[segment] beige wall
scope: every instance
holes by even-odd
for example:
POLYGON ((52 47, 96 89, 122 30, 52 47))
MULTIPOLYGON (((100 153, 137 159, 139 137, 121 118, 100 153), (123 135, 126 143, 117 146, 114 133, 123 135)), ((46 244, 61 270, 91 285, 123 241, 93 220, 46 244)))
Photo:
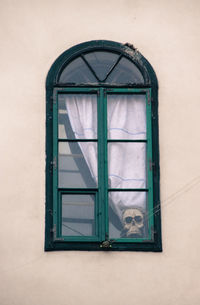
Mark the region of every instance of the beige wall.
POLYGON ((0 177, 1 181, 0 202, 1 206, 0 229, 0 305, 82 305, 103 304, 172 305, 193 305, 200 304, 200 224, 199 220, 200 208, 199 192, 200 188, 200 134, 199 130, 200 98, 199 82, 200 76, 200 2, 196 0, 150 0, 92 0, 83 1, 56 0, 0 0, 0 51, 1 117, 0 121, 1 131, 0 150, 1 164, 0 177), (117 253, 81 252, 57 252, 47 253, 43 252, 44 238, 45 168, 45 78, 52 63, 62 52, 75 44, 94 39, 105 39, 133 43, 152 64, 159 79, 159 93, 161 188, 163 243, 164 253, 121 252, 117 253))

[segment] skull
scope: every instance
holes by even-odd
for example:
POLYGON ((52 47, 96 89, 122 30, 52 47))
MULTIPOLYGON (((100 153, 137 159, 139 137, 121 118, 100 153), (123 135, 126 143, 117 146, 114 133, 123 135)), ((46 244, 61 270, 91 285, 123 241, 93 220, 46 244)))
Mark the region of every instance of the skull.
POLYGON ((121 237, 132 238, 136 238, 143 237, 144 235, 144 228, 145 230, 144 221, 144 214, 140 209, 136 208, 129 208, 131 209, 126 209, 123 213, 122 219, 123 221, 123 229, 121 235, 121 237))

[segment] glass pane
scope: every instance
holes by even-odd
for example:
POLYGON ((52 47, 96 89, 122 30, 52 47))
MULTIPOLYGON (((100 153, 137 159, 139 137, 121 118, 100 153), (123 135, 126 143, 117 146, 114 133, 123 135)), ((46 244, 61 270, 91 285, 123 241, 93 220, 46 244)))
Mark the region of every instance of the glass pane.
POLYGON ((126 84, 130 83, 137 84, 143 84, 144 82, 143 76, 142 75, 140 71, 135 64, 134 64, 129 60, 127 58, 123 57, 119 62, 115 68, 108 77, 106 81, 107 83, 116 84, 126 84))
POLYGON ((107 96, 107 109, 108 114, 107 118, 108 134, 108 139, 146 139, 146 95, 138 94, 111 94, 107 96))
POLYGON ((108 52, 96 51, 98 52, 92 52, 85 55, 84 55, 86 59, 93 69, 100 80, 103 81, 106 77, 110 70, 116 62, 119 56, 119 55, 114 53, 108 52))
POLYGON ((109 238, 143 238, 148 236, 148 228, 147 205, 147 192, 110 192, 109 195, 109 238))
POLYGON ((97 139, 97 96, 94 94, 76 94, 60 94, 58 97, 58 134, 59 138, 82 139, 97 139))
POLYGON ((60 142, 59 145, 59 161, 58 159, 59 168, 58 179, 60 188, 93 188, 97 187, 97 143, 91 142, 60 142))
POLYGON ((98 81, 97 80, 85 63, 82 59, 83 58, 78 57, 78 58, 69 63, 62 72, 59 79, 59 83, 74 83, 78 84, 83 83, 95 83, 98 81))
POLYGON ((108 143, 108 182, 110 188, 146 188, 146 143, 118 143, 114 142, 112 143, 108 143))
POLYGON ((62 196, 62 236, 90 236, 95 235, 95 197, 94 195, 80 194, 81 195, 75 194, 66 194, 62 196))

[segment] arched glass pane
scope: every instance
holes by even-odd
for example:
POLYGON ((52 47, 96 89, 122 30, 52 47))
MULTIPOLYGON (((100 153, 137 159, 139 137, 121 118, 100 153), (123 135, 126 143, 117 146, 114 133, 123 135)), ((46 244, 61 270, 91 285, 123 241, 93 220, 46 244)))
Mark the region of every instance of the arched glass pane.
POLYGON ((92 68, 95 72, 100 81, 102 81, 104 80, 111 69, 116 62, 119 57, 119 55, 114 53, 102 51, 98 51, 94 52, 91 52, 85 55, 84 56, 87 61, 92 68))
POLYGON ((131 61, 124 57, 123 57, 108 77, 106 81, 107 83, 114 84, 125 84, 130 83, 139 84, 143 84, 144 82, 143 76, 142 75, 140 71, 131 61))
POLYGON ((84 62, 79 56, 78 58, 74 60, 70 63, 66 67, 61 74, 59 79, 59 83, 74 83, 78 84, 83 83, 96 83, 98 82, 94 75, 92 73, 84 62))

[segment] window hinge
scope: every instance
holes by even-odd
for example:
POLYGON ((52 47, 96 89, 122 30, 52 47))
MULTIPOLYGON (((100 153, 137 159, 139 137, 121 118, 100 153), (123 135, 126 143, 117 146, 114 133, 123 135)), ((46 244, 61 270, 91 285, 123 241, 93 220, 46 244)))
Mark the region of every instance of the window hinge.
POLYGON ((56 95, 54 94, 50 96, 51 104, 53 104, 51 105, 56 104, 56 95))
POLYGON ((151 238, 153 242, 155 237, 155 236, 157 233, 157 232, 152 225, 151 230, 151 238))
POLYGON ((152 171, 154 166, 155 166, 155 162, 154 161, 153 163, 151 158, 149 161, 149 167, 150 171, 152 171))
POLYGON ((51 231, 53 234, 53 240, 56 241, 62 241, 65 239, 63 238, 57 237, 56 234, 57 236, 56 231, 56 224, 54 224, 53 229, 51 231))
POLYGON ((52 209, 49 209, 48 211, 51 216, 53 216, 53 212, 52 209))
POLYGON ((53 92, 52 98, 51 96, 53 104, 56 104, 57 102, 57 92, 55 89, 53 92))
POLYGON ((53 225, 53 228, 50 230, 51 234, 52 232, 55 239, 56 234, 56 225, 53 225))
POLYGON ((150 238, 152 239, 143 240, 143 242, 153 243, 155 239, 155 234, 157 234, 157 233, 154 229, 152 225, 151 230, 151 234, 150 232, 151 236, 150 238))
POLYGON ((151 92, 147 91, 147 101, 149 106, 151 103, 151 98, 150 93, 151 92))
POLYGON ((54 170, 58 169, 57 168, 57 160, 56 155, 53 160, 52 162, 51 160, 51 164, 54 170))

